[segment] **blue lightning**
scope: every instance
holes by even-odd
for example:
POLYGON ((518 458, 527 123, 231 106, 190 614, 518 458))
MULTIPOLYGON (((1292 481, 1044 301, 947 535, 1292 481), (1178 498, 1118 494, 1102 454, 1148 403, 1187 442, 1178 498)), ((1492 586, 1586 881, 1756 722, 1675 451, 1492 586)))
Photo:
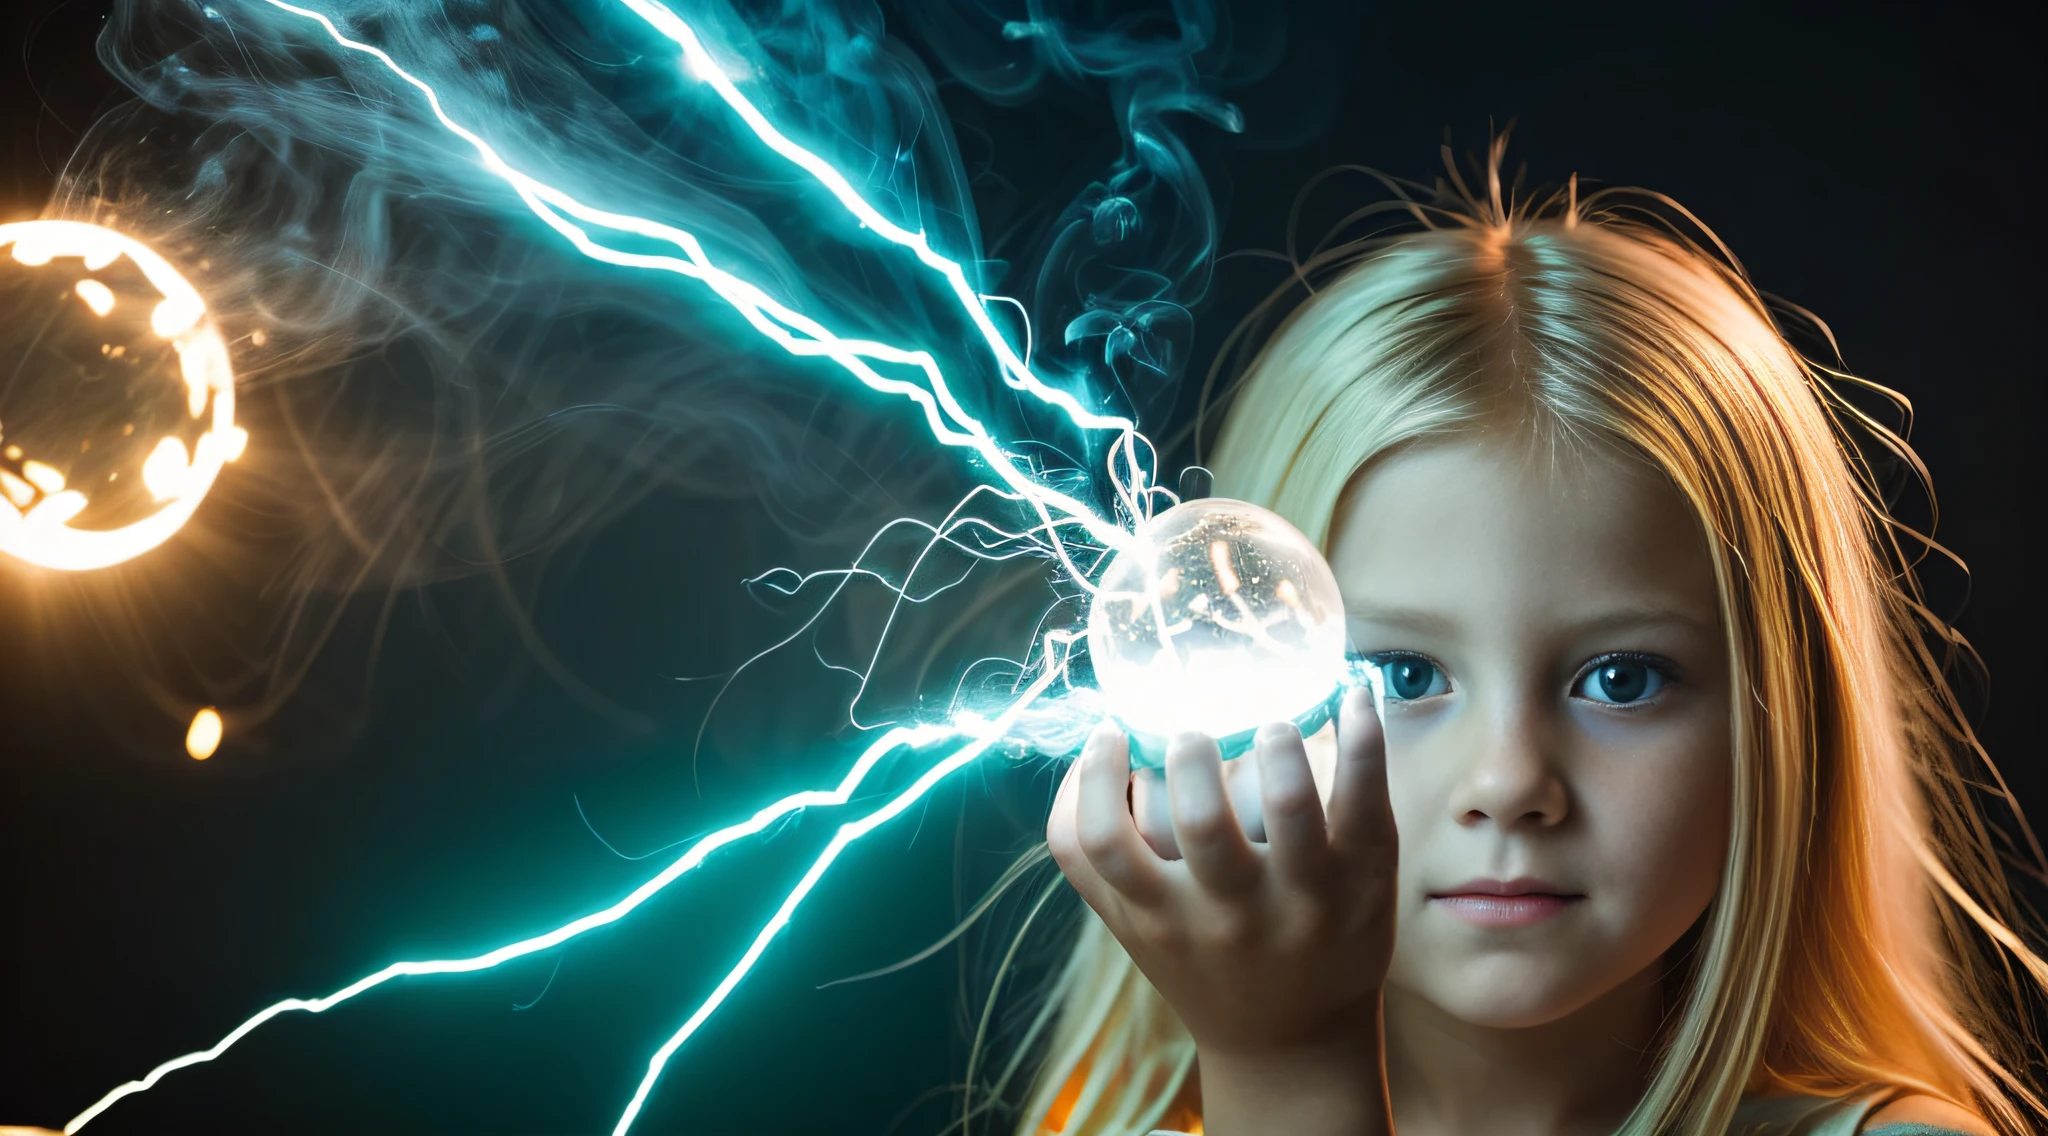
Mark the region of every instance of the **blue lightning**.
MULTIPOLYGON (((1119 439, 1111 451, 1110 482, 1122 505, 1133 517, 1149 516, 1151 497, 1163 496, 1171 503, 1178 498, 1163 487, 1145 486, 1145 465, 1140 465, 1137 450, 1142 445, 1157 464, 1150 443, 1128 418, 1087 411, 1068 393, 1043 383, 995 325, 986 305, 990 299, 1017 301, 978 294, 968 282, 963 266, 933 250, 924 232, 912 232, 894 223, 859 194, 846 177, 826 160, 789 139, 738 88, 685 20, 657 0, 619 0, 624 6, 682 49, 685 73, 709 86, 766 146, 820 183, 866 229, 913 253, 919 261, 940 275, 997 360, 1005 383, 1063 411, 1079 428, 1115 430, 1119 439), (1119 476, 1115 457, 1123 456, 1123 476, 1119 476)), ((1108 548, 1123 547, 1122 530, 1113 528, 1106 538, 1092 526, 1089 531, 1108 548)), ((1071 575, 1086 588, 1088 577, 1062 558, 1071 575)))
POLYGON ((321 1013, 397 978, 475 972, 555 947, 583 934, 622 919, 725 846, 762 831, 797 810, 844 805, 884 756, 899 750, 929 747, 961 736, 960 727, 930 724, 891 729, 866 749, 835 789, 798 792, 761 809, 747 820, 703 837, 671 864, 616 903, 542 934, 469 958, 395 963, 321 998, 281 1000, 251 1017, 209 1049, 189 1053, 157 1066, 144 1077, 115 1088, 68 1123, 63 1131, 72 1134, 124 1097, 150 1089, 169 1073, 215 1060, 258 1027, 283 1014, 294 1012, 321 1013))
MULTIPOLYGON (((820 570, 798 575, 793 582, 767 584, 786 595, 794 595, 815 580, 837 579, 829 594, 800 625, 735 668, 720 697, 740 672, 800 638, 819 621, 855 577, 874 579, 896 596, 864 668, 847 668, 859 681, 849 705, 857 710, 904 603, 924 602, 959 583, 957 578, 921 595, 912 594, 912 586, 929 557, 941 546, 949 546, 987 563, 1009 560, 1044 549, 1030 538, 1043 531, 1043 527, 1018 533, 1006 530, 985 519, 964 514, 976 497, 984 494, 1015 500, 1015 496, 990 486, 978 486, 965 495, 937 525, 912 518, 895 518, 876 532, 848 567, 820 570), (923 528, 930 536, 903 573, 902 583, 896 583, 880 571, 865 566, 870 554, 896 526, 923 528), (993 538, 989 543, 965 544, 957 534, 973 529, 993 538)), ((774 574, 787 573, 788 569, 776 569, 774 574)), ((856 712, 853 724, 861 726, 856 712)))
POLYGON ((1028 709, 1054 682, 1064 677, 1064 664, 1055 654, 1061 647, 1070 647, 1075 635, 1055 632, 1046 637, 1047 665, 1043 671, 979 736, 941 761, 881 808, 863 818, 843 825, 749 946, 748 950, 692 1015, 650 1058, 646 1072, 613 1130, 613 1136, 626 1136, 670 1058, 710 1017, 741 982, 845 848, 902 813, 952 773, 966 767, 1007 734, 1028 709))
MULTIPOLYGON (((703 282, 762 335, 797 357, 827 357, 872 390, 909 399, 919 407, 936 442, 976 453, 1008 488, 991 492, 1031 507, 1040 523, 1016 534, 954 511, 932 533, 924 555, 943 542, 986 557, 993 548, 961 545, 954 534, 973 525, 1051 553, 1079 586, 1092 593, 1091 574, 1074 560, 1061 531, 1078 527, 1100 551, 1125 546, 1128 531, 1023 470, 954 396, 932 354, 871 341, 846 339, 713 263, 694 235, 654 220, 599 210, 511 166, 486 140, 450 117, 434 89, 376 46, 350 38, 326 14, 279 0, 262 0, 271 7, 316 24, 341 48, 369 56, 423 97, 439 125, 472 147, 485 169, 509 185, 531 212, 587 257, 617 266, 670 272, 703 282), (682 256, 628 252, 604 244, 591 229, 634 235, 674 247, 682 256), (870 364, 912 367, 924 375, 925 385, 888 378, 870 364)), ((712 1016, 755 965, 845 848, 894 818, 1001 740, 1053 683, 1063 679, 1074 635, 1056 630, 1044 635, 1040 672, 992 722, 964 713, 948 724, 894 728, 868 748, 836 788, 797 793, 695 843, 683 856, 614 905, 534 937, 471 958, 396 963, 322 998, 281 1000, 248 1019, 211 1048, 176 1058, 111 1091, 64 1127, 73 1134, 122 1098, 151 1088, 171 1072, 212 1061, 263 1024, 286 1012, 320 1013, 396 978, 478 971, 549 948, 624 917, 703 862, 714 850, 752 835, 798 809, 844 804, 884 755, 969 738, 881 808, 842 827, 710 995, 650 1059, 646 1072, 613 1132, 627 1133, 671 1057, 712 1016)), ((689 24, 653 0, 620 1, 682 49, 686 73, 709 85, 765 145, 815 178, 868 230, 911 252, 946 283, 995 356, 1004 382, 1062 411, 1079 429, 1117 432, 1108 457, 1110 480, 1122 506, 1134 517, 1148 516, 1153 498, 1174 495, 1147 483, 1138 448, 1151 449, 1129 419, 1090 412, 1068 393, 1041 382, 993 323, 984 298, 969 286, 963 266, 933 251, 924 233, 907 231, 874 209, 830 163, 788 139, 724 74, 689 24)), ((911 600, 908 576, 897 592, 899 604, 911 600)), ((858 558, 845 577, 869 573, 858 558)))
POLYGON ((968 283, 963 266, 933 250, 923 232, 912 233, 889 219, 858 193, 845 176, 825 160, 789 139, 741 92, 708 51, 689 24, 657 0, 620 0, 624 5, 683 50, 686 74, 710 86, 764 144, 810 175, 866 227, 889 242, 912 251, 917 259, 942 277, 1001 365, 1005 382, 1063 410, 1079 427, 1115 430, 1122 436, 1135 436, 1135 424, 1127 418, 1090 413, 1067 393, 1042 383, 996 327, 981 296, 968 283))
MULTIPOLYGON (((1051 538, 1052 550, 1072 578, 1088 587, 1087 576, 1071 558, 1058 530, 1077 526, 1102 547, 1121 548, 1128 542, 1125 529, 1096 515, 1088 506, 1028 475, 958 401, 932 354, 873 341, 842 338, 815 320, 784 305, 757 286, 715 265, 694 234, 651 219, 600 210, 514 167, 482 137, 448 115, 435 88, 403 67, 383 49, 351 38, 326 14, 279 0, 262 0, 266 5, 317 24, 339 47, 371 57, 393 75, 419 92, 442 127, 471 146, 486 169, 510 186, 532 213, 589 258, 617 266, 668 272, 702 281, 762 335, 796 357, 828 357, 872 390, 907 398, 920 407, 933 438, 942 445, 971 450, 1037 513, 1051 538), (674 246, 683 256, 629 252, 600 243, 583 224, 674 246), (926 386, 887 377, 872 368, 870 361, 913 368, 925 375, 926 386)), ((967 285, 961 266, 930 251, 924 239, 888 222, 833 172, 848 201, 853 201, 953 282, 1011 375, 1030 375, 967 285)), ((1028 391, 1067 412, 1081 426, 1101 425, 1122 430, 1119 446, 1135 469, 1136 434, 1128 420, 1091 415, 1070 397, 1032 378, 1016 380, 1028 391)), ((794 145, 760 119, 767 139, 809 159, 810 168, 831 169, 824 161, 794 145)), ((758 118, 760 113, 734 91, 733 98, 758 118)))

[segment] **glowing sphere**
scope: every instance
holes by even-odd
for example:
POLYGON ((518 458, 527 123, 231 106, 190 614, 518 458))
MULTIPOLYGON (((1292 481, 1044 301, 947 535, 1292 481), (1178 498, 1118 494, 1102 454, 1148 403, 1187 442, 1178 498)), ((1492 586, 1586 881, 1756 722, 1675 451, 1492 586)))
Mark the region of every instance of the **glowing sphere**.
POLYGON ((0 552, 44 567, 82 571, 120 563, 163 543, 183 526, 209 491, 224 463, 241 455, 247 436, 234 422, 234 382, 228 351, 197 290, 165 260, 140 242, 104 227, 75 221, 40 220, 0 225, 0 421, 0 552))
POLYGON ((1339 590, 1329 566, 1308 539, 1275 513, 1241 501, 1211 498, 1182 503, 1151 518, 1105 570, 1089 613, 1087 639, 1096 682, 1112 714, 1132 732, 1136 759, 1157 764, 1163 739, 1184 731, 1199 731, 1242 747, 1250 732, 1269 722, 1293 720, 1318 727, 1347 672, 1345 619, 1339 590))

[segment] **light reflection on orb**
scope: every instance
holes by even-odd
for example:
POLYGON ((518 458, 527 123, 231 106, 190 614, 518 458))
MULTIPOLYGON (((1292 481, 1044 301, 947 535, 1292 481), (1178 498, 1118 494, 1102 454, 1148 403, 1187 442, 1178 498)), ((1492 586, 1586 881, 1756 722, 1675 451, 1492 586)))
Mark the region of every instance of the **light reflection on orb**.
POLYGON ((1096 682, 1111 713, 1134 734, 1134 760, 1157 764, 1159 742, 1179 732, 1198 731, 1229 741, 1272 721, 1299 721, 1325 707, 1347 675, 1347 636, 1341 596, 1331 568, 1307 538, 1277 514, 1239 500, 1211 498, 1178 504, 1148 520, 1105 570, 1089 613, 1087 639, 1096 682))
POLYGON ((234 380, 227 347, 195 288, 160 256, 133 238, 100 226, 76 221, 40 220, 0 225, 0 361, 7 377, 0 385, 0 551, 48 569, 85 570, 115 565, 160 545, 186 524, 226 463, 241 455, 247 436, 234 422, 234 380))

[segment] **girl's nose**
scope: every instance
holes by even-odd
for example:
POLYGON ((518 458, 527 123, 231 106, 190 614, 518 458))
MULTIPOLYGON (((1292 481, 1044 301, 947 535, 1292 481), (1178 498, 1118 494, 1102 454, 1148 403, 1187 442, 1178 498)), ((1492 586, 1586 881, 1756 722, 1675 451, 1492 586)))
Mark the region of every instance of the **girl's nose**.
POLYGON ((1505 830, 1520 827, 1550 828, 1564 822, 1570 807, 1568 787, 1556 762, 1555 729, 1537 699, 1516 699, 1474 716, 1478 731, 1465 746, 1465 761, 1448 803, 1459 824, 1474 825, 1489 822, 1505 830))

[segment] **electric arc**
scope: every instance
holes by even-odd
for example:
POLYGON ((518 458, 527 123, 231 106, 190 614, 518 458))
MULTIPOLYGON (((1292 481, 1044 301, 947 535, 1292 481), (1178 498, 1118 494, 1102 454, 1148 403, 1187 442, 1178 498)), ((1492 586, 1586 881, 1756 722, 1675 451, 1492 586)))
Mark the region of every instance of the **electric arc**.
MULTIPOLYGON (((1057 628, 1036 634, 1011 689, 994 705, 955 710, 940 721, 889 729, 874 738, 835 787, 794 794, 691 844, 686 852, 620 900, 513 943, 468 957, 394 963, 320 997, 283 999, 259 1011, 211 1046, 174 1058, 108 1093, 65 1126, 72 1133, 127 1096, 154 1088, 169 1074, 213 1062, 270 1020, 289 1013, 324 1013, 397 978, 477 972, 554 947, 622 919, 726 850, 800 811, 845 808, 887 762, 910 766, 905 787, 842 824, 724 976, 653 1054, 612 1130, 618 1136, 632 1128, 670 1061, 710 1020, 794 922, 845 850, 924 800, 933 788, 990 753, 1022 748, 1021 737, 1053 719, 1087 728, 1106 701, 1135 728, 1192 720, 1165 713, 1167 697, 1146 673, 1166 665, 1204 676, 1204 693, 1180 701, 1221 710, 1225 668, 1270 662, 1275 693, 1229 702, 1231 722, 1287 704, 1282 715, 1306 722, 1303 689, 1319 702, 1343 678, 1342 623, 1327 566, 1283 520, 1219 502, 1181 503, 1155 479, 1156 453, 1129 418, 1094 410, 1097 397, 1044 382, 999 328, 989 306, 1008 300, 975 292, 963 265, 870 203, 833 163, 789 137, 714 59, 694 26, 655 0, 614 0, 676 46, 680 74, 707 87, 774 159, 826 190, 860 225, 857 237, 908 254, 958 306, 1003 383, 1056 412, 1102 456, 1106 510, 1066 481, 1043 476, 966 407, 931 347, 848 335, 797 309, 712 254, 697 236, 677 225, 596 205, 530 172, 490 140, 485 125, 457 120, 431 82, 330 12, 281 0, 243 0, 242 7, 292 16, 317 42, 375 65, 529 212, 577 253, 624 271, 666 273, 693 280, 767 342, 796 357, 827 359, 861 386, 911 403, 936 445, 963 452, 988 479, 938 524, 901 520, 927 529, 926 552, 945 546, 988 560, 1035 554, 1055 563, 1062 583, 1099 613, 1116 610, 1126 631, 1143 622, 1128 596, 1157 595, 1168 570, 1180 566, 1174 593, 1149 606, 1170 617, 1150 629, 1172 649, 1151 655, 1112 627, 1096 664, 1102 696, 1072 678, 1081 629, 1057 628), (1010 526, 968 513, 968 503, 993 497, 1022 509, 1027 523, 1010 526), (1281 669, 1311 684, 1280 697, 1281 669), (1195 619, 1198 593, 1212 610, 1195 619)), ((858 560, 832 572, 845 580, 871 571, 858 560)), ((913 571, 891 589, 911 603, 913 571)), ((1233 696, 1265 689, 1258 682, 1236 684, 1233 696)), ((205 14, 224 21, 229 4, 215 4, 205 14)))

